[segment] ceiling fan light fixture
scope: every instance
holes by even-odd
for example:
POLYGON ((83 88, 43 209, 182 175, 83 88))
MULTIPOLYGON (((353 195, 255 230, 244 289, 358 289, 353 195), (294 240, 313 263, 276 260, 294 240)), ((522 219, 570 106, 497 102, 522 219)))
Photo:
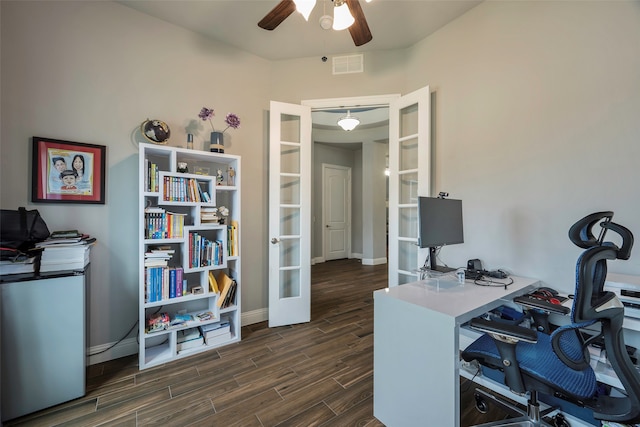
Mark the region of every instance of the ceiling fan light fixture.
POLYGON ((355 22, 355 18, 351 14, 345 0, 334 0, 335 7, 334 8, 334 12, 333 29, 337 31, 343 30, 348 28, 355 22))
POLYGON ((360 124, 360 120, 356 117, 351 115, 349 110, 348 109, 347 114, 347 115, 339 119, 337 123, 342 129, 346 131, 350 131, 354 129, 360 124))
POLYGON ((303 16, 306 21, 308 21, 310 15, 316 3, 316 0, 293 0, 296 6, 296 10, 303 16))

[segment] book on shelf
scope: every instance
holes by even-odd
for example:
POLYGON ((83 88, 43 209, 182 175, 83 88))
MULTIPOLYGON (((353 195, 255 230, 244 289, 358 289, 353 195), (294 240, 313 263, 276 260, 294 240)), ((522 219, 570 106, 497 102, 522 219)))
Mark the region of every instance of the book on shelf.
POLYGON ((146 333, 151 333, 161 331, 166 329, 170 324, 171 320, 169 314, 162 312, 164 313, 156 313, 151 315, 146 319, 146 323, 145 328, 146 333))
POLYGON ((188 329, 181 330, 177 332, 177 348, 178 352, 189 349, 204 345, 204 338, 201 334, 199 328, 192 328, 188 329))
POLYGON ((145 302, 149 303, 176 298, 184 295, 185 287, 185 281, 183 267, 148 266, 145 272, 145 302))
POLYGON ((238 221, 232 220, 227 227, 227 232, 228 242, 227 246, 228 250, 228 256, 238 256, 238 221))
POLYGON ((173 327, 185 325, 189 323, 194 321, 194 319, 192 315, 187 313, 177 313, 171 318, 169 326, 173 327))
POLYGON ((231 338, 231 332, 227 331, 226 333, 220 335, 210 336, 205 336, 204 339, 205 343, 209 346, 221 344, 228 342, 231 338))
POLYGON ((210 291, 214 293, 219 293, 219 290, 216 279, 212 271, 209 271, 208 276, 210 291))
POLYGON ((220 289, 220 294, 218 299, 216 303, 219 308, 225 308, 232 304, 231 298, 235 295, 235 288, 237 287, 237 283, 224 272, 220 272, 217 279, 217 282, 220 289))
POLYGON ((156 239, 179 238, 184 237, 184 227, 186 214, 175 212, 166 211, 165 209, 157 207, 150 207, 145 209, 144 239, 156 239))
POLYGON ((200 311, 202 312, 198 312, 193 315, 194 320, 201 322, 209 321, 215 319, 215 318, 214 314, 210 311, 200 311))
POLYGON ((200 331, 201 329, 202 334, 205 338, 218 336, 223 335, 230 332, 230 322, 228 319, 224 319, 219 322, 204 325, 200 326, 200 331))

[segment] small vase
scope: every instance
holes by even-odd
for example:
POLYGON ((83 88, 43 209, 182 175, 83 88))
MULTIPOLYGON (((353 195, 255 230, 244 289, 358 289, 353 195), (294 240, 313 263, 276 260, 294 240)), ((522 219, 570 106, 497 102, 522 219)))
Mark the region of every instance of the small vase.
POLYGON ((216 131, 212 132, 211 131, 210 152, 220 153, 224 153, 224 148, 223 133, 221 132, 214 132, 216 131))

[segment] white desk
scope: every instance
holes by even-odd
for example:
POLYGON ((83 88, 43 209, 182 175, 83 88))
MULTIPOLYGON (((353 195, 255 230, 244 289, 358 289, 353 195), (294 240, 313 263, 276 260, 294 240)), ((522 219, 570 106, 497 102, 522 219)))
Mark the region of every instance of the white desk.
POLYGON ((456 427, 460 425, 459 388, 459 329, 462 324, 483 313, 509 302, 516 296, 524 294, 541 285, 536 279, 513 277, 514 283, 507 288, 478 286, 469 281, 462 285, 449 278, 442 280, 428 279, 374 292, 374 416, 388 427, 421 426, 456 427))

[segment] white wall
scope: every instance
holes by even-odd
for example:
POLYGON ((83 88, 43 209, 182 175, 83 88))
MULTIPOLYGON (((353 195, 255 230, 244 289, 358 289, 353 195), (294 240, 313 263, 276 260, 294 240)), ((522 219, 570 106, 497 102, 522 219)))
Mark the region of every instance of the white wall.
MULTIPOLYGON (((468 258, 481 258, 489 268, 503 267, 522 275, 540 278, 551 286, 569 291, 573 289, 575 262, 581 251, 566 238, 569 227, 583 215, 602 210, 614 210, 614 221, 627 226, 640 237, 640 119, 640 2, 574 2, 500 2, 483 3, 411 49, 408 62, 407 91, 429 84, 434 94, 435 191, 449 191, 451 197, 463 199, 466 244, 442 249, 440 257, 450 265, 465 265, 468 258)), ((636 247, 630 260, 609 263, 609 271, 639 275, 640 271, 640 248, 636 247)))
MULTIPOLYGON (((266 192, 265 111, 268 107, 270 65, 267 61, 206 39, 113 2, 23 2, 1 1, 1 20, 2 65, 1 72, 2 110, 0 192, 0 205, 6 209, 22 206, 38 209, 51 230, 77 228, 98 238, 92 253, 92 266, 90 343, 92 347, 117 341, 137 320, 138 288, 137 280, 138 252, 137 208, 138 192, 137 149, 130 136, 146 117, 166 120, 172 131, 171 145, 186 145, 186 126, 196 126, 196 148, 201 148, 210 131, 196 116, 203 106, 216 108, 218 126, 228 111, 235 112, 241 119, 241 128, 227 134, 227 152, 243 156, 242 231, 245 241, 266 242, 266 192), (31 139, 33 135, 107 146, 107 192, 105 205, 30 204, 31 139)), ((266 245, 246 244, 242 246, 243 266, 243 308, 248 311, 266 307, 266 245)))
MULTIPOLYGON (((267 307, 267 112, 269 99, 291 102, 310 99, 405 93, 429 84, 434 92, 435 188, 465 200, 465 244, 443 249, 440 256, 450 265, 464 264, 468 258, 480 257, 488 267, 505 267, 523 275, 539 277, 552 286, 570 290, 575 260, 579 252, 565 237, 569 226, 582 215, 601 209, 616 210, 616 220, 640 234, 638 172, 640 129, 636 115, 640 108, 639 2, 485 2, 409 50, 366 53, 364 75, 330 76, 330 66, 315 57, 269 63, 112 2, 1 1, 1 62, 0 201, 1 208, 38 207, 51 229, 78 228, 99 238, 94 251, 90 345, 95 346, 115 341, 132 326, 137 314, 137 150, 130 137, 134 130, 147 117, 167 120, 173 131, 172 145, 183 144, 185 131, 202 106, 214 107, 221 115, 231 110, 242 118, 242 128, 229 134, 228 152, 243 155, 243 240, 243 301, 245 312, 267 307), (34 135, 107 145, 107 202, 104 206, 30 204, 30 137, 34 135)), ((611 271, 640 275, 639 248, 628 262, 611 263, 611 271)), ((209 132, 200 124, 197 146, 209 132)))

